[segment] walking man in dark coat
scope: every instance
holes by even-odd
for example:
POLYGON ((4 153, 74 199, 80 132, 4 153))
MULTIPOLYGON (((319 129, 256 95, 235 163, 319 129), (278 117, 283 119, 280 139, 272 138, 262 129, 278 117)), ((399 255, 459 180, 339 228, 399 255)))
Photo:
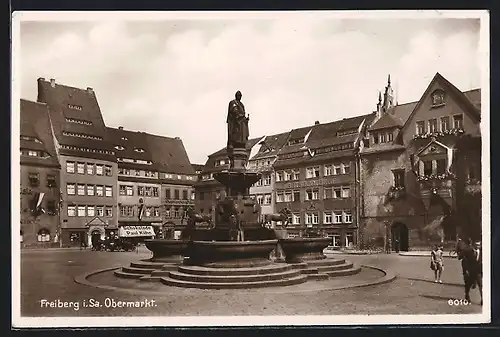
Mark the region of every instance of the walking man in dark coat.
POLYGON ((462 264, 464 280, 465 292, 465 299, 470 302, 470 289, 477 286, 480 293, 481 299, 481 305, 482 303, 482 278, 483 274, 482 265, 482 249, 480 241, 476 241, 473 245, 465 248, 461 251, 462 264))

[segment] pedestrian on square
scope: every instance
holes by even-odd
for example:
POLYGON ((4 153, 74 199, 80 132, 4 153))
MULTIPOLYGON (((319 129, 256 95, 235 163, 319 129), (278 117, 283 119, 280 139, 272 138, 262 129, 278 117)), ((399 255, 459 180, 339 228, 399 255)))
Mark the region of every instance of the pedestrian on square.
POLYGON ((441 246, 437 245, 436 244, 434 248, 431 252, 431 268, 434 272, 435 279, 434 283, 442 283, 441 276, 442 278, 442 273, 444 268, 443 257, 443 250, 441 246))

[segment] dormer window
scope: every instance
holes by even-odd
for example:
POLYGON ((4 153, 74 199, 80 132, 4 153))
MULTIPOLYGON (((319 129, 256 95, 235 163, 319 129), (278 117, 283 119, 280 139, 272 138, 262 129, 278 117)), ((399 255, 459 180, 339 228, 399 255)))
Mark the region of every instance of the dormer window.
POLYGON ((121 140, 126 141, 129 139, 126 137, 121 137, 121 140))
POLYGON ((119 151, 123 151, 125 148, 122 146, 118 145, 114 147, 115 149, 119 151))
POLYGON ((81 111, 82 110, 82 106, 78 105, 68 104, 68 107, 69 109, 81 111))
POLYGON ((135 148, 134 151, 139 153, 143 153, 146 151, 144 149, 140 148, 135 148))
POLYGON ((444 105, 445 103, 444 91, 440 90, 437 90, 432 93, 432 105, 435 107, 444 105))

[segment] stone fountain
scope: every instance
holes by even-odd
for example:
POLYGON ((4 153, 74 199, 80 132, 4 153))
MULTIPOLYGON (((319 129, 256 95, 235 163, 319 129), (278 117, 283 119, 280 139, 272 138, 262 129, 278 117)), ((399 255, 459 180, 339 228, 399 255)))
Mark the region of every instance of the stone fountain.
MULTIPOLYGON (((357 273, 360 269, 343 260, 326 259, 323 250, 329 244, 329 239, 322 237, 292 238, 277 238, 274 230, 267 228, 261 220, 261 208, 257 201, 249 197, 249 188, 262 177, 259 173, 247 172, 246 167, 249 155, 246 146, 249 134, 248 127, 249 118, 241 101, 241 94, 238 90, 234 100, 230 101, 227 115, 228 133, 227 149, 230 165, 227 171, 214 174, 214 178, 226 187, 226 197, 216 203, 215 222, 209 217, 190 211, 187 225, 181 236, 181 240, 146 240, 146 247, 153 252, 152 258, 141 265, 137 263, 115 272, 116 276, 134 278, 145 280, 158 280, 167 285, 200 288, 244 288, 293 285, 305 282, 309 279, 326 279, 331 276, 339 276, 357 273), (278 240, 286 256, 285 263, 273 263, 270 258, 271 252, 277 248, 278 240), (204 221, 210 224, 210 229, 200 229, 195 225, 204 221)), ((284 220, 283 214, 274 214, 266 217, 276 220, 284 220)))

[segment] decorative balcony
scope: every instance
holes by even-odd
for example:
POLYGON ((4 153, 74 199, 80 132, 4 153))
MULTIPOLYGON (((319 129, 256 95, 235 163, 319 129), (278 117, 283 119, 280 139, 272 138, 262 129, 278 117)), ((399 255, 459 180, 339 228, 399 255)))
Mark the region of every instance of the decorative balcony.
POLYGON ((448 136, 460 136, 464 134, 464 130, 460 128, 454 128, 449 130, 436 132, 429 132, 427 133, 414 135, 413 139, 423 139, 436 138, 448 136))

